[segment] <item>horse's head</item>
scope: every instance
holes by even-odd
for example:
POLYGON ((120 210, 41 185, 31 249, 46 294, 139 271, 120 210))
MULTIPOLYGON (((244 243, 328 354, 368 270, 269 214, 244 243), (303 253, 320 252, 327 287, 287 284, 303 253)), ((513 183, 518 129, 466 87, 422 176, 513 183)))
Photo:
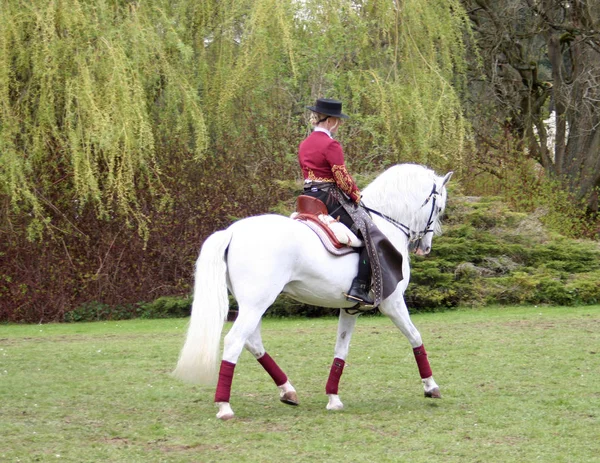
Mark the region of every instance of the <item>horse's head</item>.
POLYGON ((450 172, 443 177, 435 174, 432 170, 420 165, 412 164, 400 164, 388 169, 363 190, 363 198, 368 210, 390 223, 408 239, 408 250, 422 256, 428 254, 431 250, 433 235, 441 233, 440 219, 445 209, 447 196, 446 185, 454 172, 450 172))
POLYGON ((420 208, 414 216, 413 224, 408 233, 408 237, 409 241, 408 248, 410 252, 414 252, 418 255, 426 255, 430 252, 434 235, 441 233, 440 219, 445 209, 447 195, 445 186, 452 176, 453 172, 449 172, 444 177, 436 176, 433 181, 432 189, 420 208))

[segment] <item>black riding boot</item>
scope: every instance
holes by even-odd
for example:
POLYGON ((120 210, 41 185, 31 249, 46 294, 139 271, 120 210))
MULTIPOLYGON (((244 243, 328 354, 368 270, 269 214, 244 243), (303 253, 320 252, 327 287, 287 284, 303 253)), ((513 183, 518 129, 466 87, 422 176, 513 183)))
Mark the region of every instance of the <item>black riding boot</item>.
POLYGON ((356 302, 366 305, 372 305, 375 303, 369 294, 369 283, 371 273, 370 262, 366 248, 362 248, 359 260, 358 275, 353 281, 350 289, 346 296, 347 301, 356 302))

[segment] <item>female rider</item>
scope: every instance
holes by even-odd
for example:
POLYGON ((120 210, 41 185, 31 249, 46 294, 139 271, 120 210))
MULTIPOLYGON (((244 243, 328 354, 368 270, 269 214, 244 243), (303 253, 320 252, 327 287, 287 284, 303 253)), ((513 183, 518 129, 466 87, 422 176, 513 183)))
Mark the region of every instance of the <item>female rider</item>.
MULTIPOLYGON (((361 194, 353 179, 346 169, 343 151, 340 143, 333 138, 343 120, 349 117, 342 113, 342 103, 336 100, 328 99, 317 99, 315 106, 306 106, 312 111, 311 120, 314 130, 299 146, 298 159, 304 175, 304 194, 317 198, 324 202, 330 215, 337 219, 352 230, 356 234, 360 236, 360 232, 341 202, 351 203, 355 209, 361 200, 361 194)), ((366 247, 361 248, 357 276, 353 281, 350 289, 346 295, 347 300, 367 305, 373 305, 373 300, 369 294, 369 287, 371 272, 369 259, 366 247)))

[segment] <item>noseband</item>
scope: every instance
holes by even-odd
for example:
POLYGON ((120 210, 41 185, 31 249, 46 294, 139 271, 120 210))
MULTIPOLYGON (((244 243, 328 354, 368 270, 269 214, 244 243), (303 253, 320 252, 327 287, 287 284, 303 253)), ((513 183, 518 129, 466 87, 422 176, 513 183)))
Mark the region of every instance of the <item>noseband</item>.
POLYGON ((434 183, 431 191, 429 195, 425 200, 421 207, 421 208, 425 207, 431 200, 432 206, 427 224, 423 230, 419 232, 414 232, 406 225, 380 212, 363 205, 366 210, 385 219, 387 221, 403 232, 412 246, 416 247, 423 238, 429 233, 435 232, 432 226, 434 222, 433 217, 437 198, 439 194, 434 183))

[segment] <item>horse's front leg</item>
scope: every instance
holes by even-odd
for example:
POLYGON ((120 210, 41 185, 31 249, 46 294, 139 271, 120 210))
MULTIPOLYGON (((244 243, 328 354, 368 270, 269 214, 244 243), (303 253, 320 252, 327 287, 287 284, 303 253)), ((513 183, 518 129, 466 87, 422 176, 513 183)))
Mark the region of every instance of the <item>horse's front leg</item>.
POLYGON ((298 400, 296 391, 288 379, 287 375, 285 374, 270 355, 266 351, 263 344, 261 334, 261 322, 254 332, 246 342, 245 347, 257 360, 274 381, 279 390, 280 401, 289 405, 298 405, 298 400))
POLYGON ((338 393, 339 382, 344 369, 345 363, 349 350, 349 346, 352 334, 357 320, 358 314, 350 315, 344 310, 340 310, 340 312, 334 356, 334 359, 331 367, 329 377, 326 386, 326 393, 329 399, 326 408, 329 410, 339 410, 343 409, 343 404, 340 399, 338 393))
POLYGON ((429 361, 419 332, 412 322, 402 294, 397 297, 393 296, 382 303, 379 308, 381 312, 388 316, 406 337, 412 346, 414 355, 423 384, 425 397, 430 398, 441 398, 440 390, 433 377, 429 361))

